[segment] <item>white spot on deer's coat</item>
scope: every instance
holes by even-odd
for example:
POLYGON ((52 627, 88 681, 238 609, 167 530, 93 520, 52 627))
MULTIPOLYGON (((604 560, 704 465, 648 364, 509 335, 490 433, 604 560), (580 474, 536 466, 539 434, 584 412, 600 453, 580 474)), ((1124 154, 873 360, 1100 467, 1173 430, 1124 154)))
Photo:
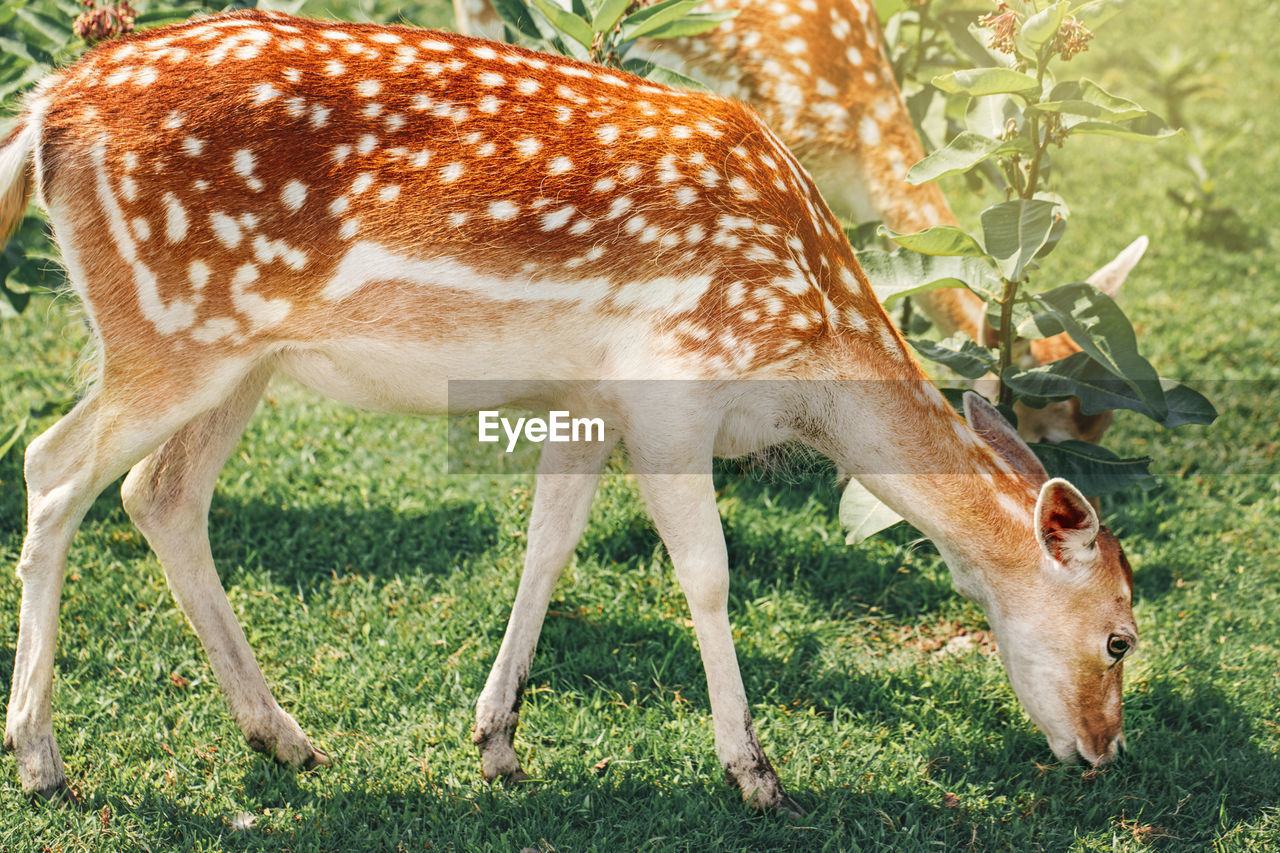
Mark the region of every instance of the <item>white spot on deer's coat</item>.
POLYGON ((400 195, 401 189, 399 185, 389 185, 381 188, 378 193, 378 198, 380 202, 387 203, 394 201, 400 195))
POLYGON ((604 125, 597 129, 596 134, 601 143, 609 145, 613 144, 618 138, 620 134, 619 128, 615 125, 610 124, 604 125))
POLYGON ((519 207, 510 201, 500 200, 489 204, 487 209, 490 217, 498 221, 508 221, 515 218, 519 211, 519 207))
POLYGON ((281 201, 288 210, 293 211, 297 211, 305 201, 308 190, 307 186, 299 181, 295 180, 290 180, 284 186, 281 192, 281 201))
POLYGON ((368 189, 374 182, 374 177, 372 173, 364 172, 358 175, 354 180, 350 191, 352 195, 359 195, 368 189))
POLYGON ((318 104, 312 106, 309 122, 313 129, 318 129, 326 125, 331 111, 330 109, 318 104))
POLYGON ((166 210, 166 237, 169 243, 177 243, 185 239, 188 231, 188 219, 185 209, 173 193, 166 193, 163 199, 166 210))
POLYGON ((340 216, 348 210, 350 205, 350 201, 346 195, 340 196, 333 199, 328 206, 329 213, 335 217, 340 216))
POLYGON ((567 205, 544 215, 541 221, 541 227, 543 231, 549 231, 557 229, 564 226, 572 216, 576 209, 573 205, 567 205))
POLYGON ((540 87, 540 83, 534 79, 528 78, 523 78, 517 84, 517 89, 521 94, 530 95, 537 91, 540 87))
POLYGON ((121 178, 120 187, 120 194, 126 201, 131 202, 135 201, 137 196, 137 182, 131 177, 127 175, 121 178))
POLYGON ((859 136, 864 145, 871 146, 876 146, 880 144, 881 138, 880 130, 878 125, 872 117, 868 116, 864 116, 859 125, 859 136))
POLYGON ((141 217, 138 217, 132 220, 131 225, 134 232, 140 241, 148 241, 151 235, 150 226, 146 219, 141 217))
POLYGON ((325 73, 329 76, 339 76, 345 73, 346 69, 345 65, 341 62, 337 60, 328 60, 325 65, 325 73))
POLYGON ((632 199, 627 196, 622 196, 613 199, 610 208, 609 212, 606 216, 607 219, 612 220, 617 218, 627 211, 632 205, 632 199))
POLYGON ((676 166, 677 157, 673 154, 667 154, 659 161, 658 180, 662 183, 672 183, 681 180, 683 176, 676 166))
POLYGON ((254 330, 264 329, 280 324, 288 314, 289 306, 288 301, 277 299, 273 300, 248 292, 248 287, 258 280, 259 272, 255 264, 242 264, 233 275, 230 293, 233 304, 239 312, 245 316, 254 330))
POLYGON ((226 248, 234 248, 239 245, 243 237, 241 228, 234 218, 222 212, 215 212, 210 215, 210 225, 215 236, 226 248))
POLYGON ((495 87, 504 85, 506 81, 502 75, 495 72, 484 72, 479 75, 477 79, 480 84, 487 87, 495 87))
POLYGON ((478 103, 477 108, 479 111, 487 114, 497 114, 500 108, 501 101, 492 95, 486 95, 478 103))
POLYGON ((269 83, 260 83, 254 88, 253 101, 254 105, 260 105, 268 102, 280 96, 281 92, 273 85, 269 83))
POLYGON ((224 338, 229 337, 236 333, 239 327, 234 319, 227 317, 212 317, 191 331, 191 337, 199 343, 208 345, 224 338))
POLYGON ((132 270, 140 310, 161 334, 171 334, 189 327, 195 320, 196 301, 176 300, 166 305, 159 295, 157 277, 138 258, 136 245, 125 224, 123 213, 110 184, 107 163, 107 145, 100 141, 91 148, 90 155, 94 165, 95 187, 98 200, 107 216, 108 227, 120 256, 132 270))
POLYGON ((339 230, 339 236, 344 239, 352 239, 358 232, 360 223, 358 219, 350 219, 344 221, 339 230))
POLYGON ((441 52, 448 52, 453 50, 453 46, 446 42, 435 40, 425 40, 418 45, 423 49, 441 52))
POLYGON ((573 163, 568 157, 562 156, 558 156, 549 162, 547 169, 552 174, 563 174, 573 169, 573 163))
POLYGON ((606 177, 596 181, 592 188, 592 192, 596 193, 609 192, 616 188, 616 182, 611 178, 606 177))
POLYGON ((471 53, 478 58, 489 60, 496 59, 498 54, 492 47, 482 45, 471 49, 471 53))
POLYGON ((360 80, 355 86, 357 95, 364 98, 371 98, 377 95, 382 89, 382 84, 379 80, 360 80))
POLYGON ((675 200, 678 207, 687 207, 694 203, 697 199, 698 192, 692 187, 683 186, 675 190, 675 200))
POLYGON ((759 196, 749 183, 742 178, 736 176, 730 179, 729 184, 736 195, 746 201, 752 201, 757 200, 759 196))
POLYGON ((361 156, 369 155, 376 147, 378 142, 376 137, 370 134, 365 134, 358 140, 356 148, 356 153, 361 156))
POLYGON ((204 146, 204 141, 192 136, 188 136, 184 138, 182 143, 183 151, 187 156, 196 157, 202 153, 204 146))
POLYGON ((233 169, 237 175, 243 179, 248 179, 252 177, 256 162, 256 159, 252 152, 247 149, 239 149, 233 154, 232 161, 233 169))
POLYGON ((537 138, 527 137, 516 142, 515 147, 521 156, 527 158, 532 156, 538 152, 542 146, 541 142, 537 138))
POLYGON ((197 260, 190 263, 188 270, 188 278, 193 290, 199 291, 203 289, 207 283, 210 277, 211 271, 208 265, 202 261, 197 260))
POLYGON ((441 170, 440 174, 442 182, 451 183, 457 180, 464 173, 464 168, 463 164, 454 162, 446 166, 441 170))

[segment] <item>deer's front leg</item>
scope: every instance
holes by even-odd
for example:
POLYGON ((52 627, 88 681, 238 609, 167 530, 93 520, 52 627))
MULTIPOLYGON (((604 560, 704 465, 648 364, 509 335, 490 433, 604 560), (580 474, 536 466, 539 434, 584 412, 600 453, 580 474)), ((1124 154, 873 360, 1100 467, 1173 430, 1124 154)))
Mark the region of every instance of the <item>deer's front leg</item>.
POLYGON ((473 739, 480 752, 482 774, 489 780, 501 777, 517 782, 527 778, 513 749, 513 738, 518 721, 521 698, 545 614, 555 586, 586 526, 599 475, 618 437, 610 433, 603 442, 548 443, 541 458, 530 523, 525 564, 506 633, 484 689, 478 701, 473 739))
POLYGON ((713 480, 709 474, 637 474, 640 486, 650 512, 670 554, 678 580, 688 600, 707 679, 715 731, 718 756, 728 779, 739 788, 745 801, 757 809, 780 811, 791 816, 803 815, 803 810, 786 794, 755 734, 737 660, 727 610, 729 582, 727 552, 715 500, 713 480))

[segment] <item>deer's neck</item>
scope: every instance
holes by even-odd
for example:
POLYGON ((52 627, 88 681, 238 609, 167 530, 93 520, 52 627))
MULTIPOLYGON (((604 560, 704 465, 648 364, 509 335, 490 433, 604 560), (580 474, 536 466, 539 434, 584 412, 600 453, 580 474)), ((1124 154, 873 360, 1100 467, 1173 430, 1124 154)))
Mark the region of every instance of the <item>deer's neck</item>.
POLYGON ((867 489, 939 545, 956 576, 956 586, 969 597, 985 600, 991 572, 1006 574, 1035 563, 1037 551, 1032 525, 1037 489, 1014 471, 961 419, 912 360, 885 362, 883 353, 868 353, 842 341, 838 333, 830 345, 839 351, 831 363, 842 365, 840 379, 815 384, 815 402, 822 415, 813 419, 826 427, 817 444, 842 470, 859 480, 867 489))

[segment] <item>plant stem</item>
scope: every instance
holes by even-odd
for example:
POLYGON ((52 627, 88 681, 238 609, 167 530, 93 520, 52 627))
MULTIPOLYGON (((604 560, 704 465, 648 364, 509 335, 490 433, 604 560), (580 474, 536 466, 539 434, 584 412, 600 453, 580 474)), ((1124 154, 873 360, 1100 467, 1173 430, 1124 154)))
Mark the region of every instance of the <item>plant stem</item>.
POLYGON ((1001 314, 999 334, 999 348, 998 371, 999 387, 998 404, 1003 405, 1011 405, 1013 401, 1013 393, 1004 380, 1004 372, 1012 363, 1012 350, 1013 340, 1012 317, 1014 301, 1018 290, 1018 282, 1005 279, 1001 303, 1001 314))

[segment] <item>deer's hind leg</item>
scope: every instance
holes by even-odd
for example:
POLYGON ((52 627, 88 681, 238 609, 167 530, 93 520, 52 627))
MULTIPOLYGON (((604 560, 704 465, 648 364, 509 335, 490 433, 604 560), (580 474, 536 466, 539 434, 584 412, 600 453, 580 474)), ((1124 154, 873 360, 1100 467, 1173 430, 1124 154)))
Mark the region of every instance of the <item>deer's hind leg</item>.
POLYGON ((28 527, 17 570, 22 586, 19 628, 10 698, 6 716, 4 745, 15 753, 21 786, 27 795, 51 796, 66 787, 65 771, 52 729, 51 695, 60 597, 68 548, 80 521, 102 490, 184 425, 191 418, 226 395, 239 376, 213 376, 200 383, 167 383, 164 377, 150 376, 145 384, 114 373, 107 364, 101 381, 64 417, 30 444, 25 455, 25 475, 28 488, 28 527))
POLYGON ((208 535, 208 512, 217 478, 255 409, 273 370, 263 366, 247 377, 223 403, 192 420, 131 470, 122 488, 124 506, 156 554, 172 592, 204 648, 235 721, 251 747, 287 765, 308 767, 328 763, 328 756, 314 748, 295 720, 278 705, 268 686, 216 573, 208 535))

